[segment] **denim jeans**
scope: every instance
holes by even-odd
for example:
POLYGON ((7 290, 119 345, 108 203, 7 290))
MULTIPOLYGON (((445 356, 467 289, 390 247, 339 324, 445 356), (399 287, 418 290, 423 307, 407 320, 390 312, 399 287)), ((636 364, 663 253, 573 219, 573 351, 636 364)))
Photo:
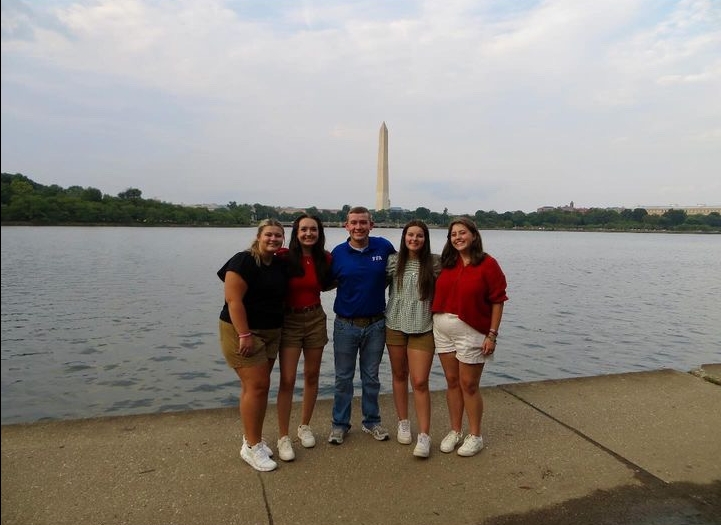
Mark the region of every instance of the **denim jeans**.
POLYGON ((366 327, 360 327, 336 318, 334 322, 333 338, 335 370, 335 388, 332 421, 333 426, 342 428, 346 431, 350 430, 351 408, 354 391, 354 378, 357 360, 359 361, 362 390, 361 406, 363 414, 363 425, 369 428, 381 421, 379 403, 380 382, 379 377, 379 367, 383 356, 385 344, 385 320, 382 319, 366 327))

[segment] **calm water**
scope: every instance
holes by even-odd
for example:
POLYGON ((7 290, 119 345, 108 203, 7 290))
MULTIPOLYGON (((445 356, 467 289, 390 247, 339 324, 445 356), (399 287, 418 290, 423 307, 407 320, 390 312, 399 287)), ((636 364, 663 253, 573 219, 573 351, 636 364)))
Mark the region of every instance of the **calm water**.
MULTIPOLYGON (((236 406, 239 389, 235 374, 226 366, 218 346, 217 321, 223 298, 222 284, 214 272, 234 253, 250 244, 256 229, 2 227, 2 423, 236 406)), ((496 360, 484 370, 482 385, 670 368, 686 372, 706 363, 721 361, 721 236, 707 235, 483 231, 484 247, 498 259, 508 278, 510 299, 505 308, 496 360)), ((333 396, 332 341, 325 349, 321 381, 321 397, 333 396)), ((432 390, 445 388, 442 372, 436 360, 431 377, 432 390)), ((383 392, 391 392, 390 367, 386 356, 381 369, 383 392)), ((328 248, 345 239, 344 229, 327 229, 328 248)), ((432 249, 439 254, 445 240, 445 230, 432 231, 432 249)), ((377 229, 372 233, 386 237, 398 246, 400 229, 377 229)), ((333 291, 322 295, 331 328, 333 291)), ((277 365, 273 386, 277 385, 277 365)))

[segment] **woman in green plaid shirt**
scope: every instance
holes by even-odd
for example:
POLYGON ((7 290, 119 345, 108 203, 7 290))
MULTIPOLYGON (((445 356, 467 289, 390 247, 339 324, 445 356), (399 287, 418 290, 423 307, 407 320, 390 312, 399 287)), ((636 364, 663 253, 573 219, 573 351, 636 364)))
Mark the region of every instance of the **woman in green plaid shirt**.
POLYGON ((431 253, 429 230, 424 221, 412 220, 405 225, 402 234, 399 252, 389 256, 386 272, 389 283, 389 298, 386 310, 386 340, 392 371, 393 398, 398 418, 397 440, 404 445, 413 442, 408 414, 408 381, 410 376, 418 425, 417 443, 413 452, 415 456, 425 458, 429 456, 431 442, 429 434, 430 428, 430 406, 429 377, 435 350, 433 335, 431 306, 435 281, 441 269, 439 256, 431 253))

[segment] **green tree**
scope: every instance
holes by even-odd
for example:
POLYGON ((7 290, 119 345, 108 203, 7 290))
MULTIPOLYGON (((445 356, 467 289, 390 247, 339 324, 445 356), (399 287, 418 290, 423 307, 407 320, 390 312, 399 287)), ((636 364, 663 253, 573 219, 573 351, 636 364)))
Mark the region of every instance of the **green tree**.
POLYGON ((687 217, 687 214, 685 210, 675 209, 670 209, 661 216, 666 220, 669 225, 673 226, 677 226, 684 223, 687 217))
POLYGON ((431 210, 427 208, 423 207, 418 207, 415 212, 415 216, 419 219, 427 222, 430 218, 431 214, 431 210))
POLYGON ((81 199, 85 201, 97 202, 101 202, 103 197, 102 192, 98 189, 89 187, 82 191, 81 199))
POLYGON ((141 190, 134 188, 129 188, 124 191, 118 194, 118 198, 125 200, 140 200, 142 194, 141 190))

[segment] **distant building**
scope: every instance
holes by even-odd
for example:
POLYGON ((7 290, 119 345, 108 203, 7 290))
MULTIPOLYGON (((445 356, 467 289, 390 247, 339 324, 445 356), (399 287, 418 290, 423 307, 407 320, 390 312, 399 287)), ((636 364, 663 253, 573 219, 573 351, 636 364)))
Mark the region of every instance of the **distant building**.
POLYGON ((638 208, 642 208, 646 210, 649 215, 662 215, 668 211, 673 210, 680 210, 685 211, 689 215, 707 215, 714 212, 721 214, 721 206, 707 206, 703 205, 697 206, 691 206, 683 207, 675 205, 671 205, 667 206, 638 206, 638 208))
POLYGON ((200 208, 200 209, 204 208, 210 211, 227 208, 227 205, 224 205, 212 203, 210 204, 195 204, 187 205, 187 206, 195 208, 200 208))
MULTIPOLYGON (((638 205, 634 209, 645 209, 649 215, 662 215, 670 210, 683 210, 689 215, 707 215, 713 212, 721 213, 721 206, 704 206, 706 205, 681 207, 676 205, 662 206, 644 206, 638 205)), ((589 211, 589 208, 575 208, 573 200, 566 206, 544 206, 536 209, 537 212, 561 211, 585 213, 589 211)), ((626 209, 632 209, 622 207, 611 207, 603 209, 620 212, 626 209)))
POLYGON ((538 212, 558 211, 571 212, 575 212, 584 213, 588 211, 588 208, 576 208, 572 200, 568 205, 555 207, 551 206, 544 206, 535 210, 538 212))
POLYGON ((289 214, 297 214, 306 213, 306 210, 302 208, 288 207, 284 207, 280 208, 276 208, 276 211, 280 213, 289 214))

